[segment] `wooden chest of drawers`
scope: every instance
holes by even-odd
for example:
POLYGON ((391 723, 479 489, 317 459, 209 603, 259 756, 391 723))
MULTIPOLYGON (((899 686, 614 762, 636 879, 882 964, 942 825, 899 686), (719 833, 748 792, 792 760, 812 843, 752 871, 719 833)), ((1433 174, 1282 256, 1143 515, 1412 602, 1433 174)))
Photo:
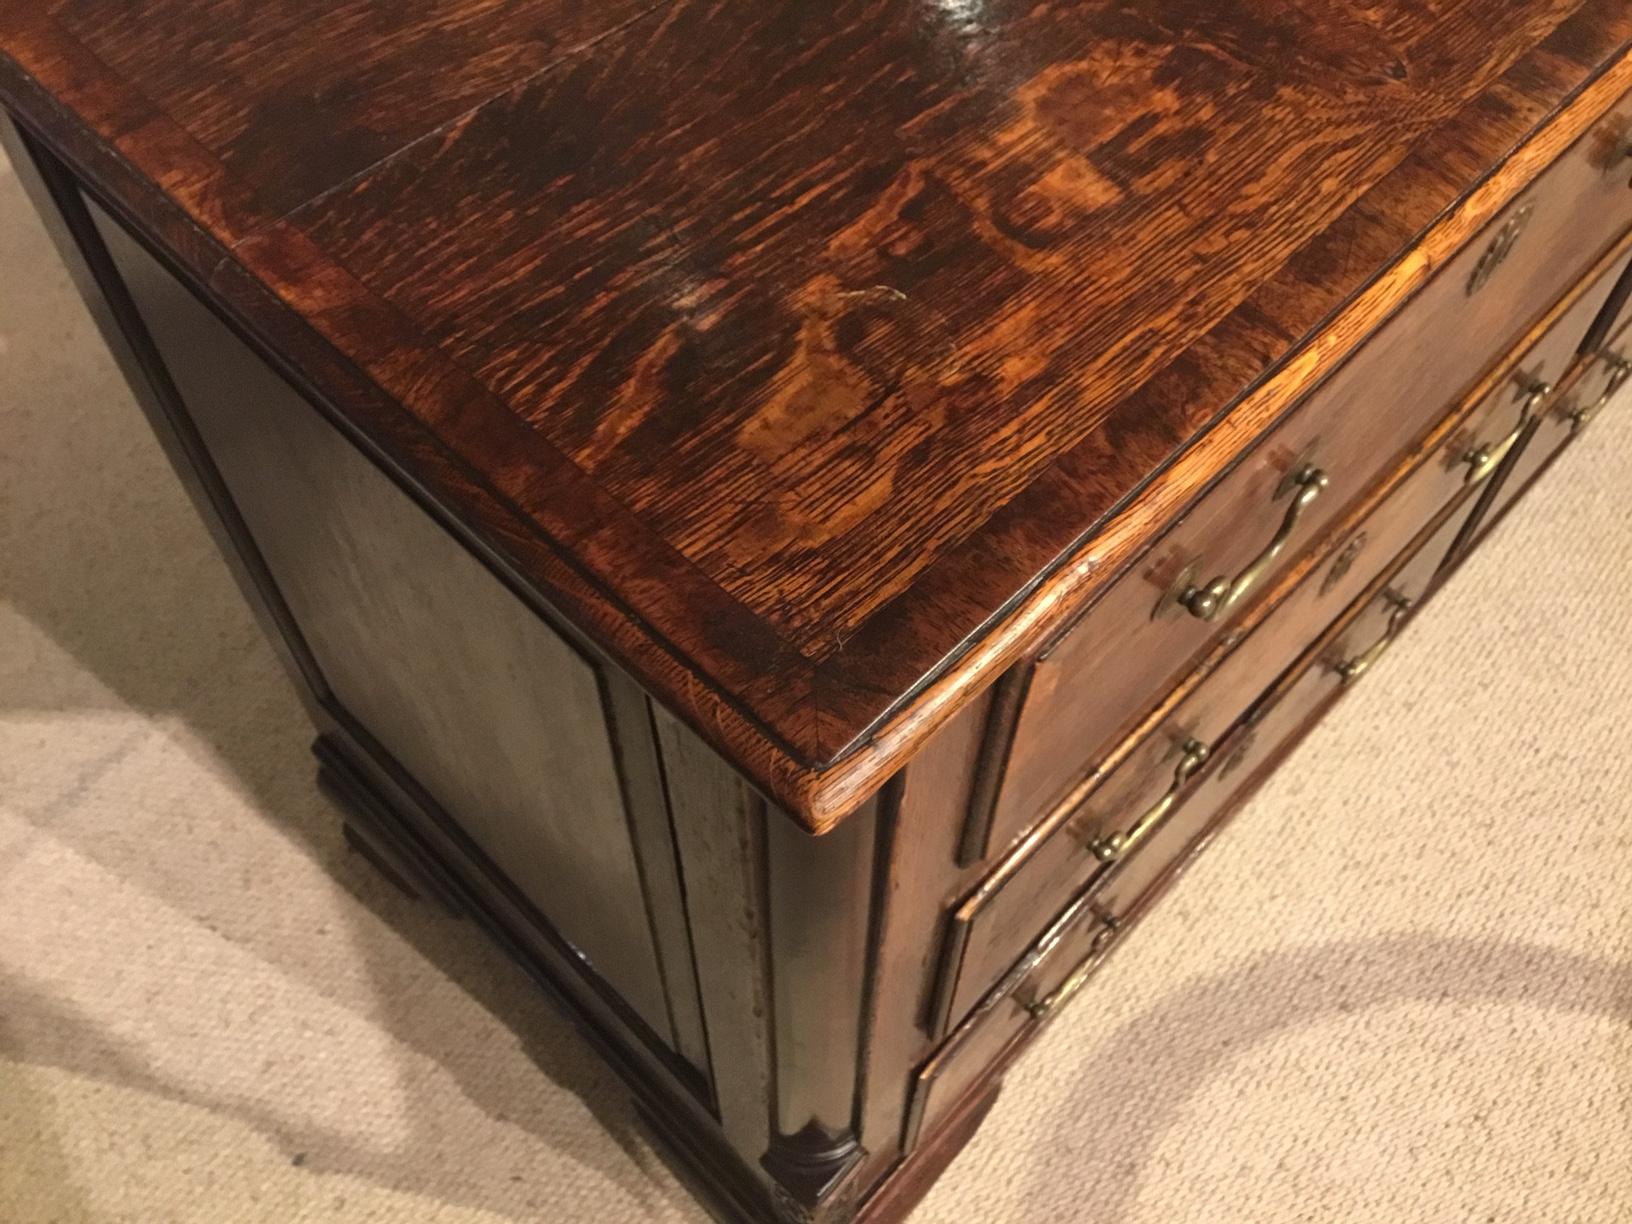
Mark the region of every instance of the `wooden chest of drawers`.
POLYGON ((399 882, 483 926, 584 1026, 712 1207, 727 1219, 898 1220, 978 1126, 1010 1061, 1066 1003, 1115 986, 1093 973, 1162 889, 1314 721, 1372 668, 1483 533, 1632 376, 1632 13, 1622 0, 1080 5, 418 3, 152 0, 140 15, 112 0, 0 4, 0 86, 9 150, 139 398, 310 706, 321 779, 344 804, 347 837, 399 882))

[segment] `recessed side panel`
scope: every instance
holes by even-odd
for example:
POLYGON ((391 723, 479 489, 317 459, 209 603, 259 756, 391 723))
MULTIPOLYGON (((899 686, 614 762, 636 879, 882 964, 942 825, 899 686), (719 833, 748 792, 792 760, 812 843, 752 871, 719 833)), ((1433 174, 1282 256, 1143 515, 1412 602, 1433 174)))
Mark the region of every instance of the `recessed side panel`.
POLYGON ((211 454, 335 698, 459 823, 560 933, 657 1033, 672 1043, 673 1032, 597 667, 541 620, 356 449, 109 217, 92 206, 98 226, 211 454))

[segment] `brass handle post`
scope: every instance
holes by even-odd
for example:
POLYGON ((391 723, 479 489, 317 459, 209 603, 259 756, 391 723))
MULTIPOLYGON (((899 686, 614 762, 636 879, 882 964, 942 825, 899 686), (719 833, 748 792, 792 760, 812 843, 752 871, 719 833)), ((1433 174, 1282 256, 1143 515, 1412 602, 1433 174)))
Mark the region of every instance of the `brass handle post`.
POLYGON ((1088 842, 1087 849, 1104 864, 1113 863, 1130 851, 1164 818, 1177 802, 1189 780, 1210 758, 1210 748, 1196 739, 1188 739, 1182 746, 1180 759, 1175 767, 1171 783, 1160 799, 1146 811, 1125 830, 1102 835, 1088 842))
POLYGON ((1355 657, 1335 663, 1333 669, 1345 685, 1355 682, 1380 660, 1398 636, 1414 604, 1410 598, 1391 589, 1385 589, 1381 596, 1392 608, 1383 634, 1367 649, 1355 657))
POLYGON ((1208 622, 1214 621, 1233 607, 1269 572, 1295 532, 1304 512, 1329 485, 1327 473, 1312 465, 1305 465, 1293 474, 1290 483, 1296 491, 1278 530, 1268 545, 1250 565, 1233 578, 1220 576, 1203 585, 1190 587, 1177 596, 1177 602, 1194 616, 1208 622))

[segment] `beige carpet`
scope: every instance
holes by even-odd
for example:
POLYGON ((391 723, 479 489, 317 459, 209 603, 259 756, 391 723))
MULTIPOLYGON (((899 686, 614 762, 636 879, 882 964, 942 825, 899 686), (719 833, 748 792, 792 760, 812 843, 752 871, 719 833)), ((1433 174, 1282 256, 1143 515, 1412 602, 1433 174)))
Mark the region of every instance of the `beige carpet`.
MULTIPOLYGON (((0 1221, 696 1221, 702 1217, 641 1137, 617 1084, 473 929, 403 900, 343 846, 335 813, 315 791, 300 710, 112 369, 8 171, 0 194, 0 1221)), ((987 1126, 917 1214, 930 1222, 1624 1221, 1632 1218, 1632 659, 1632 402, 1597 425, 1542 490, 1256 801, 1014 1075, 987 1126)))

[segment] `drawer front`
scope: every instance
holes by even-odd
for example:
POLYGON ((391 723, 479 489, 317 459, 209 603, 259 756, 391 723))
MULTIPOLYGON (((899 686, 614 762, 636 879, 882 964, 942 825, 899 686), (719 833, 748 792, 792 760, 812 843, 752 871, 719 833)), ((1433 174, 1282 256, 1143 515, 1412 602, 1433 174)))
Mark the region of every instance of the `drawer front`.
MULTIPOLYGON (((1489 529, 1512 501, 1521 495, 1549 462, 1603 411, 1622 410, 1632 396, 1627 387, 1632 384, 1632 303, 1622 307, 1618 319, 1609 327, 1607 339, 1585 358, 1589 366, 1577 384, 1550 409, 1534 427, 1479 525, 1480 534, 1489 529)), ((1574 335, 1585 336, 1596 312, 1573 319, 1574 335)), ((1608 286, 1602 286, 1604 292, 1590 295, 1601 304, 1608 295, 1608 286)), ((1619 267, 1632 276, 1626 260, 1619 267)))
POLYGON ((1565 397, 1538 423, 1479 526, 1480 536, 1495 523, 1504 510, 1527 490, 1536 477, 1559 452, 1604 411, 1624 411, 1632 398, 1632 345, 1625 349, 1612 345, 1591 356, 1588 369, 1571 394, 1565 397))
MULTIPOLYGON (((1402 551, 1445 504, 1460 493, 1459 525, 1473 502, 1460 473, 1432 460, 1423 463, 1351 533, 1248 635, 1211 668, 1187 696, 1118 749, 1103 777, 1090 776, 1045 825, 1025 841, 955 910, 950 921, 933 1026, 938 1033, 967 1012, 1035 938, 1040 923, 1058 911, 1086 883, 1122 857, 1142 818, 1172 805, 1183 795, 1206 757, 1256 700, 1402 551)), ((1413 602, 1427 586, 1425 581, 1401 596, 1413 602)))
POLYGON ((1279 687, 1230 734, 1215 766, 1209 769, 1185 803, 1152 834, 1140 850, 1112 872, 1092 891, 1099 911, 1115 925, 1136 909, 1154 885, 1186 857, 1242 786, 1253 782, 1283 744, 1338 690, 1361 679, 1380 660, 1402 630, 1408 618, 1431 591, 1441 565, 1472 507, 1467 501, 1444 519, 1417 544, 1411 557, 1394 572, 1383 589, 1369 598, 1344 628, 1289 682, 1279 687))
MULTIPOLYGON (((1145 845, 1093 892, 1100 919, 1116 927, 1122 926, 1156 885, 1185 858, 1239 790, 1253 781, 1260 769, 1269 764, 1280 746, 1344 686, 1341 676, 1332 664, 1340 657, 1355 657, 1359 652, 1337 653, 1305 669, 1261 715, 1249 720, 1233 733, 1218 762, 1200 781, 1193 795, 1151 836, 1145 845)), ((1385 633, 1389 612, 1374 606, 1360 617, 1351 635, 1356 641, 1385 633)))
POLYGON ((909 1118, 908 1142, 933 1130, 959 1100, 986 1077, 1033 1027, 1059 1011, 1099 965, 1153 886, 1206 835, 1207 827, 1280 746, 1341 689, 1341 681, 1331 671, 1312 668, 1304 672, 1264 716, 1204 777, 1191 801, 1153 835, 1147 847, 1131 858, 1107 887, 1081 893, 918 1074, 909 1118))
POLYGON ((1347 622, 1304 666, 1267 692, 1203 768, 1186 799, 1132 853, 1076 892, 1065 908, 973 1010, 917 1075, 907 1139, 930 1132, 960 1099, 1003 1062, 1033 1027, 1058 1013, 1097 968, 1130 923, 1154 897, 1158 887, 1198 850, 1234 800, 1261 778, 1309 721, 1374 663, 1401 630, 1410 609, 1429 593, 1443 560, 1472 503, 1466 500, 1414 543, 1411 555, 1396 566, 1385 587, 1346 612, 1347 622))
POLYGON ((1632 222, 1632 196, 1623 173, 1607 169, 1615 132, 1632 119, 1632 103, 1624 101, 1455 258, 1404 308, 1199 501, 1135 567, 1035 661, 989 810, 973 812, 972 850, 992 853, 1020 837, 1212 646, 1273 574, 1296 556, 1415 441, 1423 435, 1632 222), (1233 601, 1224 593, 1232 578, 1241 594, 1233 601))
POLYGON ((1311 571, 1316 580, 1304 581, 1266 618, 1265 626, 1276 625, 1276 632, 1255 631, 1243 645, 1250 651, 1255 641, 1265 641, 1276 662, 1285 658, 1285 642, 1305 643, 1369 586, 1382 569, 1400 555, 1418 531, 1458 497, 1468 499, 1454 521, 1458 526, 1468 519, 1478 487, 1493 474, 1507 440, 1523 424, 1526 405, 1534 405, 1569 368, 1579 342, 1602 307, 1621 270, 1632 262, 1628 255, 1597 278, 1513 364, 1513 368, 1417 467, 1358 525, 1319 545, 1326 555, 1311 571))

